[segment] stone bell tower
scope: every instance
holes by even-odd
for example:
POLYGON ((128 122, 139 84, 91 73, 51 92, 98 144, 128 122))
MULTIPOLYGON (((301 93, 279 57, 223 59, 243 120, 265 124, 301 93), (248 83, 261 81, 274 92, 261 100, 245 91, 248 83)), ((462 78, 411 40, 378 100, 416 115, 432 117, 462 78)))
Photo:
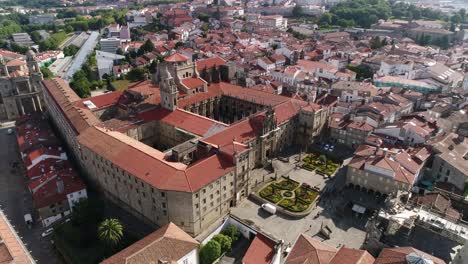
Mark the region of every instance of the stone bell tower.
POLYGON ((175 83, 174 79, 168 69, 167 65, 164 65, 164 68, 161 69, 160 74, 161 74, 160 87, 161 105, 162 107, 172 111, 176 110, 177 106, 177 99, 178 91, 177 86, 175 83))

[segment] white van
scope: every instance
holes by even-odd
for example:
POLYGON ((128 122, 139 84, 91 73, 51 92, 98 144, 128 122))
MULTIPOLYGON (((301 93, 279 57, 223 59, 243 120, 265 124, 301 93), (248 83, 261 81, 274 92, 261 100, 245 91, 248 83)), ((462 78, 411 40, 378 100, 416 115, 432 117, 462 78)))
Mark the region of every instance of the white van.
POLYGON ((275 214, 276 212, 276 207, 273 205, 269 203, 266 203, 261 205, 262 209, 270 213, 271 214, 275 214))

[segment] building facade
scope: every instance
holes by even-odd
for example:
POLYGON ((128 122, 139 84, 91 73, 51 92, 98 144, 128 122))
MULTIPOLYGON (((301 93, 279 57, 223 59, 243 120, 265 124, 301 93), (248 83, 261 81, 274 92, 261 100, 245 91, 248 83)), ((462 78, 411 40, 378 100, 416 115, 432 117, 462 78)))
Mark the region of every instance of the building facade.
POLYGON ((44 80, 45 99, 50 117, 70 146, 74 156, 94 186, 121 206, 148 222, 161 226, 172 222, 191 235, 197 235, 218 219, 227 214, 230 208, 249 195, 253 187, 259 183, 251 179, 250 172, 254 167, 265 165, 280 151, 293 144, 311 144, 320 133, 328 119, 329 109, 312 103, 220 82, 209 85, 198 76, 195 66, 179 53, 168 57, 158 68, 159 82, 144 81, 132 86, 125 92, 115 92, 92 98, 79 99, 62 79, 44 80), (306 124, 301 133, 296 133, 300 124, 306 124))
POLYGON ((40 89, 43 78, 38 61, 33 51, 27 51, 26 60, 18 59, 7 61, 0 55, 0 119, 5 119, 12 120, 17 118, 22 115, 39 111, 42 111, 43 106, 41 89, 40 89))

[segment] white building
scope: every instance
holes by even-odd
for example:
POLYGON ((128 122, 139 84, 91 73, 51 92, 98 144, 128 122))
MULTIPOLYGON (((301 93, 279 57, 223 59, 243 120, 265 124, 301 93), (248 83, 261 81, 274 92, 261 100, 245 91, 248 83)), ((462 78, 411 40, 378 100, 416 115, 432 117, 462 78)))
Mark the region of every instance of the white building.
POLYGON ((121 43, 121 42, 120 38, 104 38, 100 40, 100 50, 104 52, 113 53, 115 54, 121 43))

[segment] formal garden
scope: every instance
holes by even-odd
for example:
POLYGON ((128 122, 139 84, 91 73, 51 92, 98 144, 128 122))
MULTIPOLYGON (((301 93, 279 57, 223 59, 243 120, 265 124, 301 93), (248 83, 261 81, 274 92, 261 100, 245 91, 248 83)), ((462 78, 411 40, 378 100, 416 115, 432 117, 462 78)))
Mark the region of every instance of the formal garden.
POLYGON ((293 180, 289 179, 283 179, 282 181, 276 182, 271 183, 260 190, 259 195, 266 200, 287 210, 292 212, 297 213, 303 212, 310 208, 318 196, 318 192, 305 185, 301 185, 297 182, 293 180))
POLYGON ((333 175, 340 166, 340 163, 338 163, 329 158, 326 155, 313 153, 308 155, 303 159, 303 167, 308 170, 313 170, 320 174, 326 175, 329 176, 333 175))

